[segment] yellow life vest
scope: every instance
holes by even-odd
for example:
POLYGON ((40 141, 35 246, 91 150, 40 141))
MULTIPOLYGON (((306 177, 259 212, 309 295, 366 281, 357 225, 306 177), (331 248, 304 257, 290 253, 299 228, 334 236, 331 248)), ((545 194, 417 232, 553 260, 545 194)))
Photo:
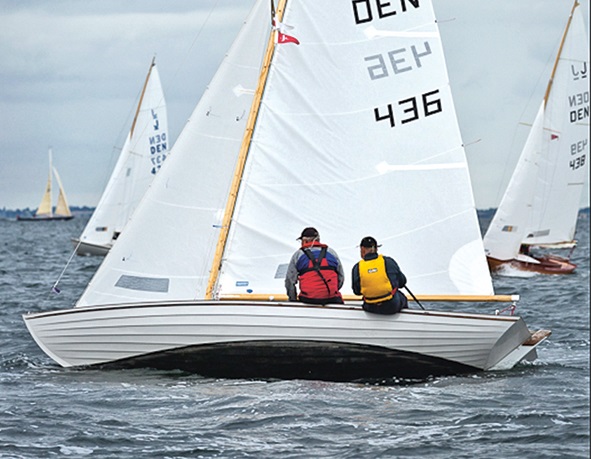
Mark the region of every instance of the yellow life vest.
POLYGON ((361 260, 359 263, 359 269, 361 292, 366 303, 377 303, 389 300, 393 297, 393 287, 387 275, 386 270, 385 261, 382 255, 378 255, 377 259, 367 260, 361 260))

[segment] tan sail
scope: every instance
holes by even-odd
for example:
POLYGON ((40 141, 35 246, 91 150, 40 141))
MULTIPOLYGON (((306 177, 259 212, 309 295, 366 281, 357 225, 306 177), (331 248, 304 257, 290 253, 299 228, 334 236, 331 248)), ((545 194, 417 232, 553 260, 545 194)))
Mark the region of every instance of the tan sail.
POLYGON ((52 151, 50 148, 48 152, 49 160, 49 169, 48 180, 46 186, 45 192, 43 196, 40 204, 36 212, 37 216, 52 217, 52 151))
POLYGON ((57 171, 54 167, 53 169, 59 188, 59 194, 55 214, 57 216, 65 216, 69 217, 72 215, 67 201, 66 195, 64 190, 59 176, 57 171))
POLYGON ((46 189, 36 213, 37 216, 51 216, 52 214, 51 194, 52 190, 52 184, 51 169, 50 171, 46 187, 46 189))

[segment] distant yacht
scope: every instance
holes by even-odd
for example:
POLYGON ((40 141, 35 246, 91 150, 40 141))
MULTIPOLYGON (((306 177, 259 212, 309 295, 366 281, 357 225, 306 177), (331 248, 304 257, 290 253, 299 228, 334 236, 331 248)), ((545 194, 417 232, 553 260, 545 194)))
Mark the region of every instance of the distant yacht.
POLYGON ((17 216, 17 220, 22 221, 44 221, 69 220, 73 218, 67 200, 60 178, 56 169, 52 165, 52 150, 49 148, 49 174, 45 193, 37 210, 33 217, 17 216), (52 211, 52 172, 55 176, 59 187, 59 194, 55 212, 52 211))
POLYGON ((79 239, 73 239, 77 255, 105 256, 110 250, 158 171, 168 155, 168 127, 166 105, 157 68, 153 58, 146 78, 131 128, 113 171, 93 214, 89 220, 79 239))
POLYGON ((516 271, 525 271, 543 274, 571 274, 577 266, 568 259, 552 253, 534 253, 529 249, 538 247, 549 249, 573 248, 576 244, 575 235, 581 197, 588 183, 589 127, 588 99, 589 73, 589 43, 579 2, 575 0, 562 39, 545 94, 516 167, 499 206, 488 228, 483 241, 490 269, 505 275, 512 275, 516 271))

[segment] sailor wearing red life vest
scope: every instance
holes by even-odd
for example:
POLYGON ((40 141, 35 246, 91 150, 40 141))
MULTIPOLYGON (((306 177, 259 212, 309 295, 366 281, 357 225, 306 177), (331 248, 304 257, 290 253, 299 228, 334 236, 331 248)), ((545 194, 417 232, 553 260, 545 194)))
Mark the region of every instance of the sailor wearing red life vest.
POLYGON ((407 297, 399 289, 406 285, 406 278, 393 258, 377 253, 378 242, 372 237, 364 237, 360 244, 361 261, 354 266, 352 272, 352 288, 355 294, 363 296, 363 309, 368 312, 383 314, 395 314, 408 307, 407 297))
POLYGON ((314 228, 308 227, 303 230, 298 240, 301 240, 301 248, 294 253, 290 261, 285 280, 286 291, 290 301, 300 301, 313 304, 344 303, 340 291, 344 281, 344 272, 339 258, 336 252, 325 244, 321 244, 318 231, 314 228), (296 286, 298 282, 300 292, 298 296, 296 286))

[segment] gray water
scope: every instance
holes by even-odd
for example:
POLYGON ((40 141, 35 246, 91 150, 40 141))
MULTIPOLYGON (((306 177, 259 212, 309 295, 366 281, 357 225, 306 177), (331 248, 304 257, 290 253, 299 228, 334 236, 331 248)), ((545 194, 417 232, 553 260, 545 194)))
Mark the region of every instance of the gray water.
MULTIPOLYGON (((362 458, 589 458, 589 341, 589 219, 579 220, 579 245, 572 258, 580 266, 572 276, 538 276, 527 278, 494 277, 496 293, 519 293, 522 298, 516 311, 532 329, 551 328, 554 334, 539 348, 539 358, 535 362, 521 364, 511 370, 393 385, 369 385, 312 381, 259 381, 210 379, 184 373, 149 370, 106 371, 61 369, 38 348, 24 326, 21 313, 66 308, 73 305, 102 259, 74 257, 61 280, 59 296, 49 292, 71 255, 70 238, 79 235, 86 220, 78 218, 68 222, 27 222, 0 221, 0 458, 362 458)), ((492 312, 498 305, 465 306, 483 312, 492 312)))

